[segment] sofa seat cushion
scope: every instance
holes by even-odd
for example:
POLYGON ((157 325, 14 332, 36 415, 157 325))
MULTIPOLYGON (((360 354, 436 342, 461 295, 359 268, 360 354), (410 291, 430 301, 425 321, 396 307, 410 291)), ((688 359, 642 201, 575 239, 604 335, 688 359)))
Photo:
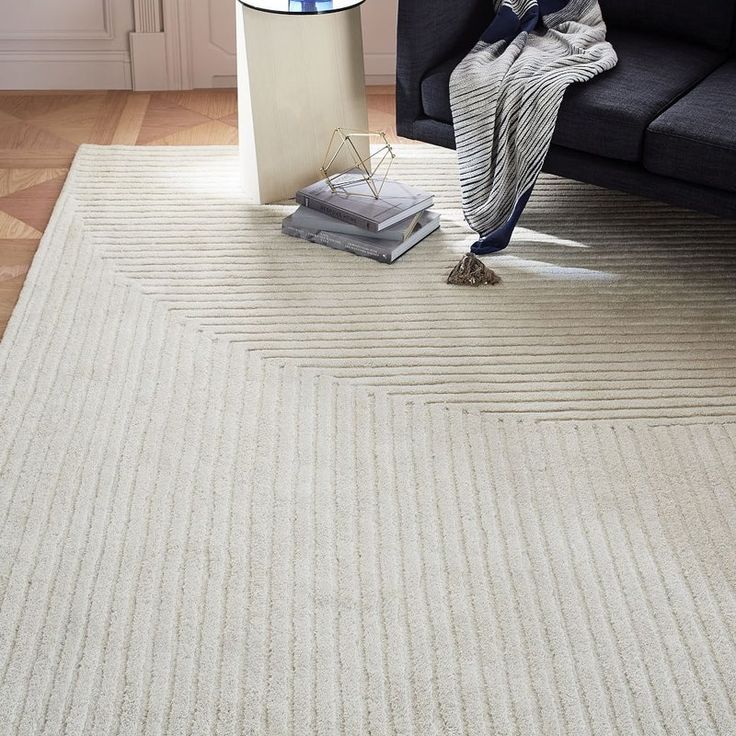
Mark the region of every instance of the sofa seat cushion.
POLYGON ((641 161, 645 132, 650 122, 715 69, 724 59, 724 54, 690 43, 639 32, 616 29, 609 32, 609 37, 620 59, 615 68, 587 82, 573 85, 566 92, 558 118, 553 140, 555 144, 584 152, 625 161, 641 161))
POLYGON ((731 60, 713 72, 709 77, 662 114, 650 125, 645 137, 644 166, 653 173, 695 183, 736 192, 736 60, 731 60))
MULTIPOLYGON (((690 43, 634 31, 611 29, 608 35, 619 57, 618 66, 588 82, 572 85, 566 92, 558 119, 553 140, 555 144, 588 153, 626 161, 640 161, 642 154, 644 135, 649 123, 724 61, 725 54, 690 43)), ((448 123, 452 122, 449 98, 449 77, 460 59, 454 58, 430 72, 422 82, 422 100, 425 113, 428 117, 448 123)))

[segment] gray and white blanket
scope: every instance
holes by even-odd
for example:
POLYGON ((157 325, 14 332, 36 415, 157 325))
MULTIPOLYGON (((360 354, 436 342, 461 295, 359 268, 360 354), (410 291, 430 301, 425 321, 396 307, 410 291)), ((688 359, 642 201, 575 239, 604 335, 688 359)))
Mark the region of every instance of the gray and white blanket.
POLYGON ((477 44, 452 73, 450 91, 465 217, 480 238, 471 249, 476 254, 490 253, 506 247, 540 172, 551 142, 557 116, 565 90, 572 83, 586 81, 616 65, 617 59, 614 49, 605 39, 606 29, 597 0, 494 0, 496 7, 495 17, 477 44))

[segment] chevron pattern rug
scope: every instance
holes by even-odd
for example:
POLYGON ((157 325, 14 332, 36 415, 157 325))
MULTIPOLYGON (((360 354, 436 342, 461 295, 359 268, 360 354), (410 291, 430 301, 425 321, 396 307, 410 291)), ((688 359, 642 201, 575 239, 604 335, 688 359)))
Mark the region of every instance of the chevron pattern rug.
POLYGON ((454 153, 421 147, 398 149, 397 176, 435 192, 444 227, 391 267, 283 237, 278 226, 292 206, 249 207, 238 192, 238 160, 233 148, 81 147, 0 348, 0 729, 5 734, 541 734, 732 734, 736 732, 736 293, 736 224, 550 177, 541 180, 508 251, 490 261, 504 282, 488 289, 449 287, 443 279, 473 238, 461 215, 454 153))

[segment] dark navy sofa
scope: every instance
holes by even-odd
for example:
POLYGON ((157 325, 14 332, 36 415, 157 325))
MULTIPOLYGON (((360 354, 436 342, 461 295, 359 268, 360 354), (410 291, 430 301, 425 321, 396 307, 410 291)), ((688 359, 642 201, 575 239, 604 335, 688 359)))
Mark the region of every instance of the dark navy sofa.
MULTIPOLYGON (((736 0, 600 0, 609 36, 620 58, 617 67, 586 83, 571 86, 565 96, 544 170, 553 174, 637 194, 727 217, 736 217, 736 0)), ((397 131, 402 136, 452 148, 454 141, 449 97, 449 76, 457 63, 479 38, 493 15, 493 0, 399 0, 397 90, 397 131)))

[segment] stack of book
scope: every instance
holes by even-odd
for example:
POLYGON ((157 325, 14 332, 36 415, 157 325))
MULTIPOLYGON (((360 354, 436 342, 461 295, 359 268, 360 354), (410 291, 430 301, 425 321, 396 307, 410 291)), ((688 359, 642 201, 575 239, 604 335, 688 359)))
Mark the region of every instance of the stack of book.
POLYGON ((341 186, 335 192, 325 179, 302 189, 295 196, 300 207, 283 221, 282 230, 285 234, 387 263, 393 262, 439 227, 440 215, 430 210, 433 203, 433 196, 400 182, 386 180, 380 188, 380 195, 377 199, 358 172, 341 176, 341 186))

